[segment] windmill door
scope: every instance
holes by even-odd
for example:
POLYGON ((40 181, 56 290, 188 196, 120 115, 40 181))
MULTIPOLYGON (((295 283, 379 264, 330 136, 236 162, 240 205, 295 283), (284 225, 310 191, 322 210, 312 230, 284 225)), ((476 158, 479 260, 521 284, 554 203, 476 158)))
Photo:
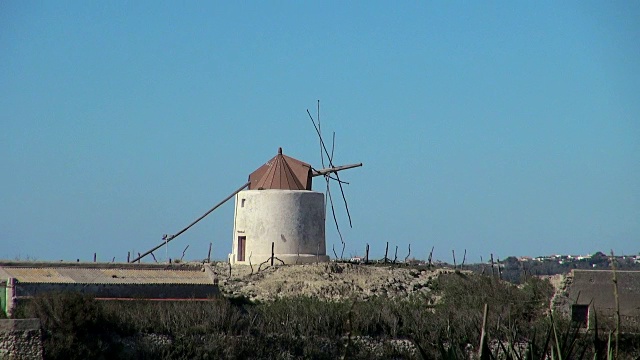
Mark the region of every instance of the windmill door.
POLYGON ((238 244, 237 261, 245 261, 246 243, 246 236, 239 236, 238 239, 238 244))

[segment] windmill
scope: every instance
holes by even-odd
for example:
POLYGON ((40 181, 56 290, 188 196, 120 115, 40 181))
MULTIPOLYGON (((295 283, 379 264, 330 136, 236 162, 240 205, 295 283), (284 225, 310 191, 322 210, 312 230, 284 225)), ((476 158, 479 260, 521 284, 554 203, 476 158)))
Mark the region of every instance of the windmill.
MULTIPOLYGON (((326 183, 325 197, 330 205, 334 223, 342 245, 341 258, 342 260, 346 244, 340 230, 336 215, 335 208, 331 192, 330 182, 332 180, 338 183, 341 194, 344 204, 350 227, 352 228, 352 222, 348 205, 342 184, 349 184, 349 183, 341 180, 337 171, 332 172, 325 172, 321 174, 324 178, 326 183), (330 175, 333 173, 335 177, 330 175)), ((325 169, 325 155, 331 170, 335 168, 333 161, 335 146, 335 132, 332 132, 331 152, 329 152, 322 137, 320 117, 320 99, 317 102, 317 113, 315 121, 308 108, 307 113, 319 138, 321 161, 322 168, 325 169)), ((362 162, 354 165, 358 166, 362 166, 362 162)), ((319 174, 323 171, 315 170, 314 171, 319 174)), ((334 255, 337 257, 334 248, 334 255)), ((327 201, 325 201, 325 206, 326 208, 327 201)))
POLYGON ((247 182, 186 227, 174 235, 163 235, 163 242, 150 250, 130 261, 135 262, 168 244, 229 200, 235 196, 232 250, 229 259, 229 264, 256 264, 278 256, 279 261, 290 264, 327 261, 325 239, 325 227, 327 198, 331 206, 334 222, 342 243, 344 252, 345 243, 340 231, 330 190, 330 180, 338 182, 351 227, 351 219, 342 184, 349 184, 339 179, 338 172, 363 165, 361 163, 339 166, 333 164, 333 155, 335 144, 334 132, 330 154, 321 135, 319 119, 317 124, 307 109, 320 140, 322 169, 316 169, 306 163, 283 154, 282 148, 278 148, 278 154, 250 174, 247 182), (324 176, 326 187, 325 194, 312 191, 312 178, 324 176), (325 168, 325 155, 329 166, 325 168))

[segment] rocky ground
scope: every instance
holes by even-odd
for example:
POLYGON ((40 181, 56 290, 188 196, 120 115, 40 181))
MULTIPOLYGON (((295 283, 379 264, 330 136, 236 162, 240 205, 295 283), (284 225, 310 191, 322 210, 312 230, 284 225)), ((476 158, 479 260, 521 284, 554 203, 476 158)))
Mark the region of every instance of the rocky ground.
POLYGON ((450 269, 423 270, 395 265, 369 265, 342 263, 326 263, 303 265, 274 266, 260 269, 255 265, 253 267, 241 265, 232 266, 230 276, 228 263, 216 263, 214 269, 218 273, 220 289, 225 296, 234 297, 239 297, 243 296, 254 301, 266 301, 284 297, 297 296, 308 296, 330 300, 348 299, 363 300, 373 296, 405 297, 411 294, 422 293, 435 300, 431 293, 433 281, 442 273, 454 272, 450 269))

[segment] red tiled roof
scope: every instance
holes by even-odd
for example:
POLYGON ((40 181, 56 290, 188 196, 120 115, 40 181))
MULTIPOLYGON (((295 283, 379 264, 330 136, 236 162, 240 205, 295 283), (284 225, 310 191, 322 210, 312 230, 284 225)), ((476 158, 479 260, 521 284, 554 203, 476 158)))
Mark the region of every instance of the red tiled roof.
POLYGON ((249 175, 249 182, 250 180, 249 190, 264 189, 301 190, 311 190, 311 181, 312 177, 310 165, 298 160, 282 154, 282 149, 279 148, 278 154, 262 166, 249 175))

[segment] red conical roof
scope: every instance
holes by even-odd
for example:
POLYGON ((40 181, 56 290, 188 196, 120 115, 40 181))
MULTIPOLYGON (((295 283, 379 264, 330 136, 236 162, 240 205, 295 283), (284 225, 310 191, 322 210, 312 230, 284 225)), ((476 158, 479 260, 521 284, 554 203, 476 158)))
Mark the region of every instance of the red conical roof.
POLYGON ((249 179, 250 183, 249 190, 264 189, 302 190, 311 190, 311 165, 282 154, 282 148, 279 148, 277 155, 262 166, 249 175, 249 179))

